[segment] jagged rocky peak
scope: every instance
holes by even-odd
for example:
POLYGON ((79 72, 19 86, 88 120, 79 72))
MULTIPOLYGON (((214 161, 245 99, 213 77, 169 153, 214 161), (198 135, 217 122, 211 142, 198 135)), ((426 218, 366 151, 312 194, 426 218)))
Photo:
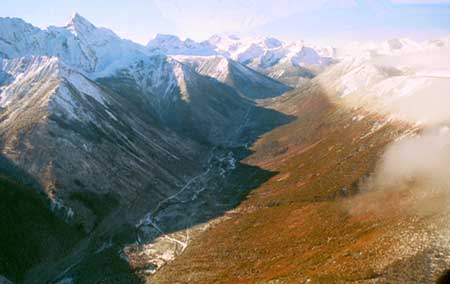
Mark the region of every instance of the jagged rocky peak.
POLYGON ((85 18, 80 15, 79 13, 75 12, 69 19, 66 25, 66 27, 72 27, 76 30, 87 29, 85 28, 93 29, 96 27, 95 26, 85 18))
POLYGON ((97 27, 87 19, 76 12, 70 17, 67 23, 63 28, 68 30, 77 37, 83 40, 87 40, 91 41, 87 43, 91 44, 101 42, 112 41, 116 41, 121 40, 112 30, 105 28, 97 27))

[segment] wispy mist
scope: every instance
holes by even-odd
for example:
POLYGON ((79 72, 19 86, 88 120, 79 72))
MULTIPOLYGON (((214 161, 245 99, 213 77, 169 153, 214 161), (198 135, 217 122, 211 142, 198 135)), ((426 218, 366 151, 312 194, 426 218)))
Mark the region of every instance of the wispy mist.
POLYGON ((389 215, 400 213, 412 214, 422 216, 438 213, 448 208, 450 204, 450 129, 446 127, 427 130, 419 135, 404 138, 395 142, 388 147, 381 158, 375 171, 361 189, 364 193, 352 200, 351 211, 354 215, 369 212, 376 214, 389 215))
POLYGON ((428 191, 439 191, 446 190, 450 191, 450 133, 449 128, 445 127, 438 130, 437 129, 429 130, 422 134, 412 137, 403 139, 392 144, 386 151, 374 176, 373 187, 381 189, 390 189, 392 190, 401 189, 405 186, 418 186, 423 188, 428 191))

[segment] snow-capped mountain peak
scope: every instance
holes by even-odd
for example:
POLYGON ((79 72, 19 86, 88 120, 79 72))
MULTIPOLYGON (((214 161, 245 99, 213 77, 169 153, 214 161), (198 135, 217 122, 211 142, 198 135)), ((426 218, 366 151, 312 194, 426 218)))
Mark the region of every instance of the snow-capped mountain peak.
POLYGON ((292 86, 297 85, 298 78, 305 76, 309 78, 316 72, 321 70, 333 62, 334 53, 334 49, 326 48, 320 48, 313 46, 307 45, 301 41, 295 42, 285 42, 272 37, 240 38, 235 36, 225 35, 214 35, 206 41, 200 42, 196 42, 190 39, 182 40, 176 36, 166 35, 158 35, 148 43, 147 48, 151 51, 157 51, 167 55, 202 56, 222 56, 236 61, 258 71, 292 86), (289 79, 284 77, 288 73, 289 79))
POLYGON ((114 33, 110 30, 103 28, 98 28, 87 20, 78 14, 74 14, 66 25, 62 27, 51 26, 44 30, 35 27, 19 19, 7 18, 0 18, 0 58, 16 58, 26 56, 40 56, 57 57, 63 62, 83 72, 94 73, 109 71, 118 63, 133 59, 137 53, 141 53, 145 51, 143 47, 137 44, 121 39, 114 33))
POLYGON ((93 24, 76 12, 70 17, 70 18, 66 24, 65 27, 69 28, 76 32, 79 31, 92 30, 96 28, 93 24))
POLYGON ((123 40, 112 31, 106 28, 97 27, 85 18, 77 13, 73 15, 65 26, 61 28, 55 28, 58 29, 64 29, 69 31, 76 37, 86 45, 101 46, 109 43, 114 41, 119 42, 123 40))
POLYGON ((157 34, 153 39, 149 41, 147 45, 147 49, 151 51, 158 51, 164 54, 175 55, 196 55, 207 56, 216 54, 215 46, 206 41, 201 42, 197 42, 191 39, 181 40, 178 36, 162 34, 157 34))

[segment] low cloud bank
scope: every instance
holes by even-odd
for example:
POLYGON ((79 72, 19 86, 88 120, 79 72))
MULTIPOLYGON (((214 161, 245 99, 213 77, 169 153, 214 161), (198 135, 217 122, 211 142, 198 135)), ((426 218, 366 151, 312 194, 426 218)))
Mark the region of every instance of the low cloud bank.
POLYGON ((370 212, 380 214, 396 214, 400 212, 423 216, 438 213, 450 209, 450 128, 444 127, 426 131, 413 137, 407 137, 393 143, 387 148, 378 165, 375 172, 361 188, 364 193, 352 201, 351 212, 357 214, 370 212))
POLYGON ((416 186, 425 187, 429 190, 440 190, 450 191, 450 129, 446 127, 444 128, 429 130, 422 134, 413 137, 405 138, 392 144, 385 152, 374 176, 372 187, 387 190, 392 190, 401 189, 405 186, 416 186))

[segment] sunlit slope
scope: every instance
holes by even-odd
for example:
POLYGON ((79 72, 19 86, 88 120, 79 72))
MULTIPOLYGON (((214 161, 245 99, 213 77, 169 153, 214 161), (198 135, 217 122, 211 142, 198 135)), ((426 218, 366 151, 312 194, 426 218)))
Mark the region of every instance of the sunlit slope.
POLYGON ((407 213, 395 207, 407 200, 408 193, 386 193, 380 198, 378 192, 364 193, 369 175, 373 172, 386 146, 399 136, 416 131, 406 124, 390 122, 381 116, 368 113, 361 109, 349 109, 341 104, 338 99, 331 97, 318 85, 311 84, 269 103, 278 109, 299 116, 296 121, 267 133, 252 147, 254 153, 245 162, 279 173, 250 194, 243 204, 226 214, 224 220, 206 232, 188 248, 178 259, 164 268, 151 279, 150 283, 431 283, 446 266, 446 262, 433 255, 444 253, 442 247, 430 245, 435 239, 422 233, 432 224, 438 225, 441 214, 420 215, 407 213), (371 201, 383 210, 373 210, 371 201))

